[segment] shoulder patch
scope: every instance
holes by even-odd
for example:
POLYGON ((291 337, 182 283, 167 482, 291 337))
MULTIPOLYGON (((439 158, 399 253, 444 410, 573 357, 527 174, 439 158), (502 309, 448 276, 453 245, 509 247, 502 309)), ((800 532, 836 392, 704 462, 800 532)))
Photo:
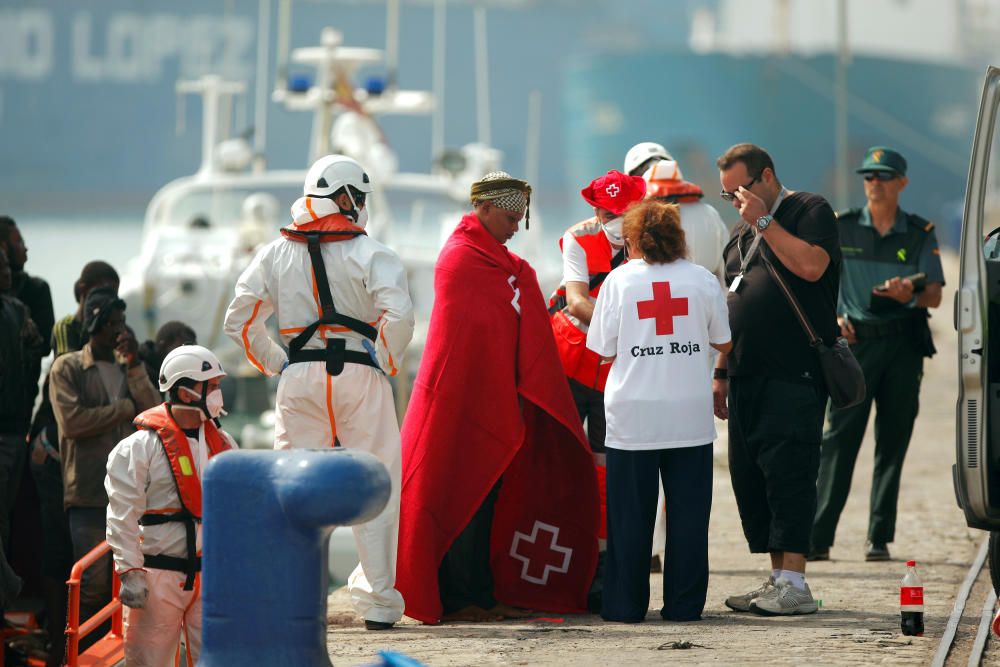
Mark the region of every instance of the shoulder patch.
POLYGON ((927 233, 931 232, 934 228, 934 224, 931 222, 915 214, 907 214, 909 223, 915 227, 919 228, 922 232, 927 233))
POLYGON ((857 217, 860 215, 861 209, 859 208, 851 208, 835 212, 835 216, 838 220, 843 219, 857 217))

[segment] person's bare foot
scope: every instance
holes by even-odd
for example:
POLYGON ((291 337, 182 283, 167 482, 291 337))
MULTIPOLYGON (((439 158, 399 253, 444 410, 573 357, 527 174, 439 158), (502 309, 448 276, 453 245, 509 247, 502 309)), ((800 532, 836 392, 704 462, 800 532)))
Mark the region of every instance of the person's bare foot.
POLYGON ((499 603, 489 611, 492 613, 498 614, 505 619, 518 619, 527 618, 535 615, 533 610, 526 609, 509 606, 501 603, 499 603))
POLYGON ((446 614, 442 617, 442 622, 491 622, 503 620, 504 616, 493 610, 486 610, 480 607, 474 605, 470 605, 452 613, 446 614))

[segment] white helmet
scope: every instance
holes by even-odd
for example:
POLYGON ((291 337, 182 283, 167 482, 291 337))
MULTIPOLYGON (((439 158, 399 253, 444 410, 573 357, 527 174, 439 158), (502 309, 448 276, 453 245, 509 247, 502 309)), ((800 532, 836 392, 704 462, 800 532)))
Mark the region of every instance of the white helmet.
POLYGON ((352 158, 342 155, 328 155, 316 161, 308 171, 304 184, 303 195, 307 196, 328 197, 343 187, 349 185, 363 193, 371 193, 373 188, 368 175, 360 164, 352 158))
POLYGON ((166 393, 179 379, 188 378, 197 381, 204 381, 226 375, 217 357, 208 349, 199 345, 183 345, 176 348, 167 354, 161 366, 159 377, 159 390, 166 393))
POLYGON ((624 162, 624 173, 630 174, 644 163, 652 158, 657 158, 665 160, 672 160, 674 159, 666 149, 662 145, 652 142, 643 142, 633 146, 627 153, 624 162))

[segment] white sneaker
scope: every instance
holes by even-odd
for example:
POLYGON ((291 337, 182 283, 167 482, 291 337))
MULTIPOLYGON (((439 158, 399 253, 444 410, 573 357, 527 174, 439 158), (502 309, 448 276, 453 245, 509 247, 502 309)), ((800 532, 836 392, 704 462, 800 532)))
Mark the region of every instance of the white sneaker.
POLYGON ((725 605, 734 611, 743 612, 751 611, 751 603, 756 599, 774 590, 774 586, 775 580, 773 576, 769 576, 767 580, 758 588, 742 595, 736 595, 728 597, 725 601, 725 605))
POLYGON ((773 589, 767 594, 759 596, 750 602, 750 611, 758 614, 768 616, 809 614, 817 612, 818 608, 807 583, 804 589, 798 589, 783 577, 776 579, 773 589))

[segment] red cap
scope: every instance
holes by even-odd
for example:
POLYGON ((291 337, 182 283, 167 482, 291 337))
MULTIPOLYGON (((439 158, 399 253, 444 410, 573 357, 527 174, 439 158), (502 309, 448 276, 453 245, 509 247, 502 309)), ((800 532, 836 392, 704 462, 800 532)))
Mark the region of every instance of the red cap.
POLYGON ((916 565, 916 561, 914 560, 910 560, 906 562, 906 566, 909 567, 915 567, 916 565))
POLYGON ((609 211, 617 216, 623 214, 630 205, 643 199, 646 191, 646 181, 640 176, 629 176, 616 170, 611 170, 607 174, 596 179, 580 192, 583 197, 591 206, 609 211))

